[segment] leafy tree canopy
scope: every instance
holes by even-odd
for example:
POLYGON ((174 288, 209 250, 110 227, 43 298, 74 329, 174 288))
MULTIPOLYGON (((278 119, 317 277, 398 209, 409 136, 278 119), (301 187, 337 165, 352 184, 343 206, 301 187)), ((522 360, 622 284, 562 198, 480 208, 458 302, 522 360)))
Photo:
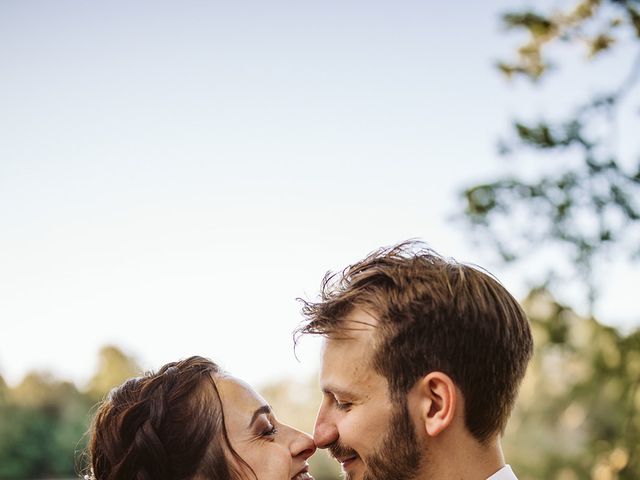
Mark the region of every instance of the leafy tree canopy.
POLYGON ((504 442, 507 457, 516 467, 521 480, 548 479, 577 480, 587 478, 602 478, 628 480, 640 478, 640 329, 626 335, 591 318, 582 318, 565 305, 559 304, 546 289, 533 290, 523 304, 531 321, 535 344, 534 359, 521 388, 515 411, 509 423, 504 442))
MULTIPOLYGON (((640 257, 640 152, 631 157, 622 155, 619 149, 617 120, 622 106, 638 100, 632 96, 640 80, 640 0, 584 0, 544 13, 530 10, 509 12, 502 17, 507 29, 526 33, 526 41, 516 50, 515 60, 499 62, 497 68, 509 79, 521 77, 537 82, 562 66, 553 63, 553 48, 562 45, 581 48, 585 58, 596 59, 620 47, 635 53, 628 60, 628 72, 613 72, 610 76, 615 85, 611 90, 594 95, 562 118, 553 120, 515 121, 509 139, 501 142, 499 151, 510 159, 524 154, 537 154, 536 174, 530 175, 508 175, 471 186, 463 192, 466 217, 477 233, 495 247, 504 261, 509 262, 534 255, 553 247, 559 247, 560 255, 569 258, 570 278, 576 278, 587 286, 589 304, 593 306, 598 289, 593 270, 603 260, 614 254, 633 261, 640 257)), ((558 257, 547 256, 547 280, 549 285, 558 284, 558 257)), ((628 130, 636 133, 623 140, 637 143, 640 121, 628 130)), ((637 105, 632 121, 637 121, 640 105, 637 105)), ((599 68, 595 61, 591 68, 599 68)))

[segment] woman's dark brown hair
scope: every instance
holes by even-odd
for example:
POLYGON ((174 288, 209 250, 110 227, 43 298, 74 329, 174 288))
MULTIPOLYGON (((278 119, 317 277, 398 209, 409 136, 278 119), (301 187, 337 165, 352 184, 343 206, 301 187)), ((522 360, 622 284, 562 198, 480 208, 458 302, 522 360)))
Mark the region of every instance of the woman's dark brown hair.
POLYGON ((89 445, 90 472, 88 477, 93 480, 185 480, 189 479, 232 480, 240 477, 239 472, 228 459, 235 458, 238 465, 248 466, 234 451, 227 437, 221 400, 215 382, 215 377, 223 373, 216 364, 205 358, 195 356, 165 365, 156 373, 150 372, 141 377, 131 379, 112 391, 98 409, 93 423, 89 445))

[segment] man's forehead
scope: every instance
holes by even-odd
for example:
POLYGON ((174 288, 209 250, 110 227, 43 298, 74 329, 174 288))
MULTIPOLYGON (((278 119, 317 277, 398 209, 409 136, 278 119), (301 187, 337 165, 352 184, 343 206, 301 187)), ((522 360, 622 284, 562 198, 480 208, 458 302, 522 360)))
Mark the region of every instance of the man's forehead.
POLYGON ((375 338, 377 330, 377 320, 371 315, 361 310, 355 310, 345 317, 338 331, 326 337, 323 343, 321 370, 321 381, 323 389, 332 390, 336 389, 357 390, 370 384, 374 378, 379 376, 372 366, 372 361, 375 350, 375 338))
POLYGON ((327 350, 341 354, 348 352, 356 353, 360 355, 367 354, 372 354, 375 342, 374 342, 378 327, 378 321, 373 315, 362 309, 358 308, 354 308, 351 312, 342 319, 338 327, 332 332, 326 335, 323 344, 323 358, 327 350))
POLYGON ((361 368, 366 365, 368 367, 373 356, 375 344, 376 325, 367 318, 357 316, 354 318, 345 318, 341 324, 339 329, 334 333, 327 335, 323 342, 322 349, 322 369, 332 371, 338 369, 344 371, 349 371, 357 365, 361 368))
POLYGON ((328 336, 330 338, 340 338, 344 337, 349 338, 363 338, 368 339, 378 328, 379 322, 375 315, 371 312, 363 308, 358 307, 354 307, 341 321, 335 333, 328 336))

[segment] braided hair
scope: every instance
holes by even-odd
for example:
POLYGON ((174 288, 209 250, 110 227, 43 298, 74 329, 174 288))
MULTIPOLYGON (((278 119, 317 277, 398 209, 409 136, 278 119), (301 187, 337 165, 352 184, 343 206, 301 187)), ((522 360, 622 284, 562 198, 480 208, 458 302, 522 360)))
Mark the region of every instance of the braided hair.
POLYGON ((93 480, 185 480, 199 478, 215 480, 232 480, 240 477, 238 468, 227 460, 226 452, 236 459, 239 465, 249 467, 231 447, 226 431, 222 406, 214 377, 222 372, 218 365, 205 358, 194 356, 182 361, 166 364, 157 373, 149 372, 143 376, 131 379, 112 391, 98 409, 93 422, 88 450, 90 473, 84 477, 93 480))

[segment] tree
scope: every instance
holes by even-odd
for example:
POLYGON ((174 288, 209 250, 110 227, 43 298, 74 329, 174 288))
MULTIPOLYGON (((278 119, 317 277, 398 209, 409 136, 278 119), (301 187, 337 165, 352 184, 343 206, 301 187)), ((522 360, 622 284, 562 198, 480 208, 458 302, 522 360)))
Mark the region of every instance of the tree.
POLYGON ((524 304, 533 326, 536 349, 534 360, 521 389, 520 398, 505 437, 505 451, 523 480, 547 478, 576 480, 584 478, 622 480, 640 478, 640 329, 627 334, 599 323, 591 314, 583 318, 555 300, 550 291, 558 292, 562 282, 573 279, 585 286, 591 313, 599 291, 595 273, 607 261, 615 257, 631 262, 640 259, 640 151, 631 152, 620 147, 623 143, 637 149, 640 129, 637 89, 640 79, 640 0, 581 0, 552 11, 513 11, 502 16, 505 27, 527 34, 513 61, 499 62, 497 67, 508 79, 526 78, 538 86, 558 72, 561 66, 552 61, 582 45, 591 69, 599 68, 602 60, 626 51, 627 72, 608 72, 613 85, 557 117, 514 121, 509 138, 499 142, 499 152, 509 160, 528 161, 526 174, 508 174, 468 187, 463 193, 466 220, 481 239, 489 242, 506 263, 534 259, 546 268, 542 287, 534 290, 524 304), (619 139, 624 131, 632 133, 619 139))
POLYGON ((99 357, 98 368, 96 372, 89 382, 87 389, 89 396, 96 401, 101 399, 113 388, 119 385, 126 379, 140 375, 141 368, 133 357, 127 355, 116 346, 108 345, 101 348, 99 352, 99 357))
POLYGON ((4 404, 6 400, 8 393, 8 387, 2 375, 0 375, 0 406, 4 404))
MULTIPOLYGON (((466 218, 478 233, 495 247, 504 261, 511 262, 559 247, 560 254, 554 256, 538 256, 542 263, 547 259, 547 280, 550 285, 558 285, 557 279, 578 278, 586 287, 590 307, 596 301, 598 290, 593 271, 608 255, 617 254, 634 261, 640 257, 640 156, 623 155, 615 139, 619 133, 618 119, 634 100, 632 95, 640 80, 640 0, 582 0, 572 7, 545 13, 528 10, 506 13, 502 21, 509 30, 525 31, 528 39, 518 48, 516 60, 498 63, 498 69, 509 78, 526 78, 538 84, 560 68, 549 59, 560 45, 570 48, 583 44, 587 58, 595 60, 618 49, 633 52, 628 59, 628 72, 615 72, 610 76, 616 84, 608 91, 595 95, 562 118, 514 122, 511 137, 500 144, 500 152, 510 158, 532 152, 538 156, 534 175, 509 175, 469 187, 463 192, 466 218), (568 257, 569 275, 562 276, 558 267, 558 258, 568 257)), ((633 132, 626 140, 637 140, 640 122, 625 130, 633 132)), ((638 109, 624 121, 637 121, 638 109)))
POLYGON ((73 383, 55 378, 47 372, 29 372, 16 387, 7 386, 0 376, 0 479, 62 478, 75 476, 77 463, 81 462, 87 439, 86 433, 88 429, 92 408, 109 390, 127 378, 139 374, 140 369, 135 361, 115 346, 105 346, 100 351, 97 371, 90 381, 86 392, 79 391, 73 383))
POLYGON ((27 374, 18 386, 8 390, 5 401, 0 404, 0 478, 39 478, 51 476, 65 476, 73 473, 75 463, 74 452, 87 428, 87 413, 90 404, 72 383, 55 379, 47 373, 33 372, 27 374))
POLYGON ((531 321, 535 344, 534 359, 521 388, 519 399, 504 440, 507 459, 516 467, 521 480, 550 479, 576 480, 585 478, 630 480, 640 478, 640 330, 625 335, 610 327, 603 326, 593 318, 581 318, 568 307, 557 302, 547 290, 539 289, 532 292, 523 304, 531 321))

